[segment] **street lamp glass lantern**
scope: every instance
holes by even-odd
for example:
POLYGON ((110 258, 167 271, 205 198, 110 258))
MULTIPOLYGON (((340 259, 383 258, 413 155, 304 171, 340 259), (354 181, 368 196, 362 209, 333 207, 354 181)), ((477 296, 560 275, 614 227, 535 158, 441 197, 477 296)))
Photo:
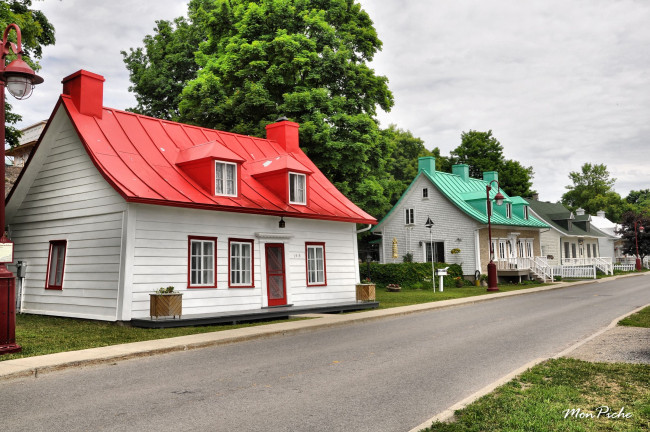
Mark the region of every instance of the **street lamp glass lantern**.
POLYGON ((43 82, 43 78, 35 74, 26 62, 19 58, 13 61, 7 66, 2 74, 8 90, 11 95, 20 100, 29 98, 31 96, 34 86, 43 82))
POLYGON ((642 233, 644 233, 645 229, 644 226, 641 225, 639 228, 639 232, 642 233))
POLYGON ((503 203, 505 199, 505 198, 499 191, 494 198, 496 203, 496 205, 501 206, 503 203))
POLYGON ((8 90, 11 95, 20 100, 29 98, 31 95, 34 87, 29 79, 23 76, 12 76, 7 78, 7 82, 6 85, 8 90))

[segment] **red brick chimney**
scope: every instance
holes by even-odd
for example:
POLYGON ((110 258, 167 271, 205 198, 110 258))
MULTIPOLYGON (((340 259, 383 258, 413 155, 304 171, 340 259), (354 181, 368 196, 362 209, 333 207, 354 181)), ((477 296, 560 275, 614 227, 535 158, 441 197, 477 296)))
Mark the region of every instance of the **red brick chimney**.
POLYGON ((267 135, 267 139, 276 141, 280 146, 284 148, 287 153, 297 152, 299 149, 299 132, 298 134, 299 124, 290 121, 285 118, 281 118, 275 123, 270 124, 266 126, 267 135))
POLYGON ((77 109, 81 114, 102 118, 103 100, 103 83, 105 80, 103 76, 83 70, 79 70, 63 79, 63 94, 70 96, 77 109))

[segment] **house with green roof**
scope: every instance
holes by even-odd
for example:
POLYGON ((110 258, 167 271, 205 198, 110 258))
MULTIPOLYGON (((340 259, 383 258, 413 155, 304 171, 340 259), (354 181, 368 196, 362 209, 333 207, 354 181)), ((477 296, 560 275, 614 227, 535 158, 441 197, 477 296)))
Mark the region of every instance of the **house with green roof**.
MULTIPOLYGON (((486 275, 490 256, 486 187, 491 184, 490 198, 492 202, 498 190, 498 172, 485 172, 482 179, 470 178, 468 165, 460 164, 452 167, 452 173, 436 171, 434 157, 425 157, 418 160, 419 171, 415 178, 390 212, 371 231, 382 238, 379 243, 381 263, 402 262, 405 255, 411 254, 415 262, 443 262, 462 265, 463 272, 469 279, 477 270, 486 275), (425 225, 429 218, 434 223, 430 230, 425 225)), ((502 191, 505 198, 503 206, 492 205, 493 209, 491 216, 493 252, 499 276, 532 276, 535 258, 541 255, 540 231, 550 229, 547 224, 530 214, 527 201, 519 197, 510 197, 502 191)))
POLYGON ((542 255, 547 256, 548 264, 554 266, 561 266, 595 265, 607 274, 613 274, 613 264, 611 256, 601 256, 601 245, 603 240, 610 236, 594 226, 590 215, 580 208, 574 213, 559 203, 546 202, 535 199, 526 199, 533 216, 544 221, 549 225, 550 229, 541 233, 541 239, 542 255))

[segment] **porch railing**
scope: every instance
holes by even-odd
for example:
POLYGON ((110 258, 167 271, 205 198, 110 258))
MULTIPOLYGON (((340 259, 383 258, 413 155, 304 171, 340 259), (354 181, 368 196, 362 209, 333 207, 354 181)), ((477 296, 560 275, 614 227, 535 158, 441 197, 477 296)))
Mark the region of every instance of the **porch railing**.
POLYGON ((547 257, 535 257, 532 270, 537 276, 543 279, 545 284, 548 278, 552 283, 554 280, 553 271, 551 266, 549 266, 547 257))
POLYGON ((518 257, 508 258, 499 260, 495 262, 498 270, 528 270, 532 268, 533 260, 532 258, 518 257))

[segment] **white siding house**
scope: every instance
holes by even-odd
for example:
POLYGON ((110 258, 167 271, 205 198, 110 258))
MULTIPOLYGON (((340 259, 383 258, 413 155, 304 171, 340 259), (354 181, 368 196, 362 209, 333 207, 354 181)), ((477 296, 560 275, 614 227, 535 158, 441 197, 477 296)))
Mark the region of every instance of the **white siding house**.
MULTIPOLYGON (((469 178, 469 166, 463 164, 452 166, 452 173, 436 171, 434 157, 419 158, 419 173, 393 208, 372 230, 373 234, 380 236, 380 262, 385 263, 402 262, 407 254, 411 254, 414 262, 442 262, 461 265, 464 276, 473 277, 476 271, 485 274, 490 260, 487 219, 487 185, 494 185, 490 191, 490 202, 494 200, 498 187, 498 172, 485 172, 482 179, 469 178), (433 225, 430 231, 426 225, 429 218, 433 225)), ((528 204, 521 197, 509 197, 505 194, 503 206, 494 205, 491 215, 492 237, 494 252, 493 260, 498 267, 500 276, 526 276, 532 270, 534 257, 540 255, 540 230, 549 228, 546 224, 528 214, 528 204)))
POLYGON ((267 126, 268 139, 248 137, 149 118, 101 106, 103 77, 82 70, 64 79, 64 91, 31 157, 7 200, 8 233, 15 244, 15 261, 26 263, 26 275, 21 286, 22 312, 123 322, 149 316, 149 295, 159 288, 171 285, 183 295, 183 315, 253 310, 273 306, 304 306, 354 302, 359 275, 357 259, 356 223, 372 224, 377 222, 337 191, 298 147, 298 125, 284 120, 267 126))

